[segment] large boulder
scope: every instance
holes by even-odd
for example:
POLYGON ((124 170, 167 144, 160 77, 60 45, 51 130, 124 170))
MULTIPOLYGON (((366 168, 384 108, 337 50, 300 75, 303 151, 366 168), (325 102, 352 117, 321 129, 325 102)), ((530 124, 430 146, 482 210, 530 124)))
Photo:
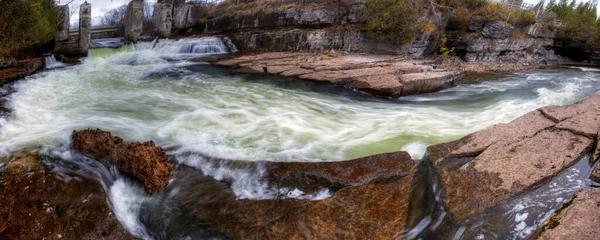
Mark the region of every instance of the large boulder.
POLYGON ((585 155, 590 154, 597 135, 599 122, 590 112, 594 113, 600 109, 600 91, 572 105, 563 107, 549 107, 534 111, 507 124, 499 124, 474 133, 456 141, 428 147, 427 154, 436 167, 443 193, 442 199, 448 210, 456 219, 463 220, 472 217, 505 200, 518 195, 543 183, 559 172, 575 163, 585 155), (597 129, 592 135, 589 127, 597 129))
POLYGON ((117 221, 106 201, 106 197, 102 186, 99 182, 81 176, 67 181, 61 180, 60 176, 46 170, 39 156, 32 152, 22 152, 12 156, 6 170, 0 179, 0 233, 1 239, 126 239, 130 237, 126 230, 117 221))
POLYGON ((485 24, 481 32, 482 35, 487 38, 500 39, 505 39, 511 36, 513 29, 514 31, 514 27, 512 24, 505 22, 501 20, 496 20, 498 21, 489 21, 485 22, 485 24))
POLYGON ((165 160, 165 154, 161 147, 155 146, 154 142, 134 143, 123 143, 122 139, 108 132, 100 130, 83 130, 81 131, 74 131, 72 137, 72 146, 74 150, 92 157, 106 165, 114 165, 123 173, 143 183, 146 190, 150 194, 161 191, 167 186, 170 178, 170 172, 173 166, 165 160))

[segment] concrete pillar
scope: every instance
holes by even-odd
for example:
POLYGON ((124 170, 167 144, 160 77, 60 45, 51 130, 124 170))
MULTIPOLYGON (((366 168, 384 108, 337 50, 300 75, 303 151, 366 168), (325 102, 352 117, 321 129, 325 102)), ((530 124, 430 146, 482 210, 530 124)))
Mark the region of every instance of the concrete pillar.
POLYGON ((82 54, 86 54, 88 52, 90 44, 91 32, 92 23, 91 22, 91 14, 92 8, 91 4, 86 2, 81 5, 80 8, 79 31, 79 50, 82 54))
POLYGON ((70 16, 69 6, 67 5, 62 5, 64 6, 59 6, 58 19, 58 34, 56 40, 57 41, 65 41, 69 39, 70 16))
POLYGON ((178 30, 182 30, 187 29, 196 25, 197 21, 197 17, 194 10, 194 4, 190 3, 174 7, 173 22, 173 28, 178 30))
POLYGON ((129 4, 126 12, 125 19, 125 39, 133 42, 137 42, 143 30, 143 16, 144 4, 143 0, 132 0, 129 4))
POLYGON ((155 5, 152 19, 160 37, 164 38, 168 38, 171 34, 172 22, 172 15, 173 7, 172 3, 168 2, 162 2, 160 1, 155 5))

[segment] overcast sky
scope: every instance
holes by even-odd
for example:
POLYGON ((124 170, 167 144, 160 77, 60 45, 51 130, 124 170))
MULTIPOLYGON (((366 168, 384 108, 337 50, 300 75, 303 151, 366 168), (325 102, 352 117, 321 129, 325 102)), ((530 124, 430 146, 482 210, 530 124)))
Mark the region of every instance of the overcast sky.
MULTIPOLYGON (((88 0, 86 1, 92 5, 92 20, 94 25, 98 23, 98 17, 104 15, 105 13, 122 5, 129 3, 130 0, 88 0)), ((71 15, 71 24, 78 22, 79 18, 79 14, 78 7, 87 0, 74 0, 69 6, 72 11, 74 7, 78 10, 71 15)), ((60 0, 60 5, 65 4, 70 2, 72 0, 60 0)), ((156 0, 145 0, 145 2, 156 2, 156 0)))

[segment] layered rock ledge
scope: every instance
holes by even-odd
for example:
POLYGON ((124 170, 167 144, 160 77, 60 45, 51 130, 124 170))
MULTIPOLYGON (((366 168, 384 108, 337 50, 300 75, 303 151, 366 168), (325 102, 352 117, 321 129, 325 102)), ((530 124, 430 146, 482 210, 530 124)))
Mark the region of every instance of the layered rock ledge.
POLYGON ((370 93, 378 96, 396 98, 404 96, 433 92, 454 86, 460 83, 462 72, 453 70, 440 69, 432 61, 410 60, 381 55, 351 55, 337 56, 333 54, 323 55, 307 53, 285 52, 274 52, 235 57, 217 61, 214 65, 237 68, 239 73, 254 73, 258 74, 267 73, 288 77, 296 77, 300 79, 336 85, 343 85, 350 88, 370 93))
POLYGON ((459 221, 472 217, 501 202, 539 185, 588 154, 591 154, 597 140, 600 123, 600 92, 597 92, 572 105, 558 107, 552 106, 542 108, 527 114, 507 124, 499 124, 474 133, 456 141, 428 147, 427 154, 436 167, 443 192, 443 201, 450 213, 459 221))
POLYGON ((149 194, 162 191, 167 185, 171 176, 172 165, 165 160, 165 153, 161 147, 157 147, 152 141, 141 143, 124 143, 120 137, 113 136, 110 132, 99 130, 90 130, 74 131, 72 135, 72 146, 74 150, 86 155, 88 155, 108 166, 113 165, 123 173, 143 183, 146 190, 149 194))

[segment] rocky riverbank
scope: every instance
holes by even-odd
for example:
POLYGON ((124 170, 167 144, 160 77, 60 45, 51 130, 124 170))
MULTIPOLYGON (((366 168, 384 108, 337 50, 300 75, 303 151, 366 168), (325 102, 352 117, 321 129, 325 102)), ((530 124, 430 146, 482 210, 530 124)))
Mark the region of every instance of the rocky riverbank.
MULTIPOLYGON (((171 168, 173 156, 165 156, 163 150, 150 143, 124 143, 122 139, 100 130, 87 130, 75 132, 72 137, 74 150, 87 154, 107 166, 115 166, 120 172, 133 178, 146 187, 148 193, 157 193, 164 190, 173 197, 177 207, 207 224, 208 229, 236 239, 257 238, 361 238, 391 239, 406 236, 419 220, 419 204, 424 200, 417 196, 424 191, 423 174, 435 173, 441 191, 440 202, 448 212, 452 221, 460 222, 477 216, 504 201, 516 198, 535 189, 585 156, 591 156, 592 163, 598 159, 598 132, 600 128, 600 91, 574 104, 562 107, 543 107, 505 124, 499 124, 479 131, 453 142, 431 146, 426 150, 430 164, 417 165, 406 152, 388 153, 342 162, 300 163, 276 162, 247 162, 203 157, 207 168, 195 169, 179 164, 171 168), (238 198, 232 189, 232 184, 227 178, 218 180, 205 169, 259 169, 264 182, 279 189, 294 189, 309 194, 326 189, 332 193, 322 201, 282 196, 274 199, 256 200, 238 198)), ((127 235, 116 223, 105 201, 99 183, 85 180, 65 182, 54 180, 36 155, 25 154, 12 156, 3 174, 0 186, 6 202, 10 202, 5 214, 9 220, 21 216, 39 216, 35 219, 59 219, 57 224, 64 220, 67 225, 53 231, 57 225, 47 223, 9 221, 1 223, 7 236, 39 234, 30 232, 28 226, 39 223, 39 232, 69 239, 96 234, 121 237, 127 235), (79 199, 81 196, 96 196, 99 202, 90 202, 94 210, 85 210, 83 215, 64 215, 64 211, 84 208, 89 205, 72 205, 69 199, 79 199), (105 219, 81 227, 73 225, 78 231, 67 232, 71 225, 82 221, 86 219, 105 219), (108 230, 99 230, 107 226, 115 226, 108 230)), ((583 227, 591 216, 586 209, 595 207, 596 191, 588 187, 576 194, 571 202, 557 212, 538 232, 539 237, 553 239, 574 229, 583 227), (584 220, 580 221, 564 220, 575 216, 584 220)), ((593 230, 582 230, 578 236, 593 234, 593 230)))

